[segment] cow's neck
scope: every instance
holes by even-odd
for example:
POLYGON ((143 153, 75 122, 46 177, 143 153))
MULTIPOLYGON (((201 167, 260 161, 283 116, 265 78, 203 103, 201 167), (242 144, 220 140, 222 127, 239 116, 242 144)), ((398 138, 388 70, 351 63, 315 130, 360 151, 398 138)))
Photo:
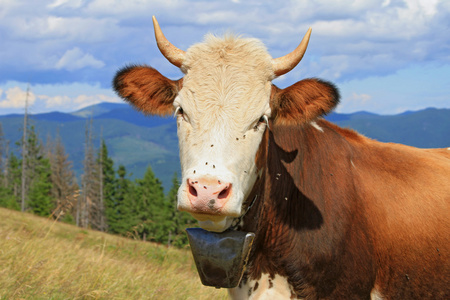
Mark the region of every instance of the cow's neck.
POLYGON ((266 134, 259 153, 265 158, 264 172, 258 180, 252 193, 258 194, 258 200, 244 218, 243 230, 255 232, 256 236, 249 263, 249 267, 241 285, 246 289, 246 293, 250 295, 262 286, 271 287, 277 279, 281 288, 289 289, 286 293, 292 297, 299 297, 319 294, 321 287, 315 287, 314 282, 322 280, 332 280, 332 278, 304 278, 301 274, 307 274, 308 270, 321 266, 310 264, 310 260, 316 260, 315 254, 320 252, 331 257, 334 250, 339 248, 333 242, 330 236, 345 234, 344 229, 347 224, 335 224, 332 229, 326 222, 327 217, 340 213, 349 213, 338 202, 330 205, 332 195, 339 199, 338 191, 333 191, 333 186, 337 184, 337 180, 344 180, 349 175, 342 168, 343 159, 347 160, 350 168, 352 149, 346 139, 335 131, 333 126, 323 120, 313 126, 273 126, 266 134), (259 282, 267 277, 265 284, 259 282), (332 128, 321 128, 330 125, 332 128))

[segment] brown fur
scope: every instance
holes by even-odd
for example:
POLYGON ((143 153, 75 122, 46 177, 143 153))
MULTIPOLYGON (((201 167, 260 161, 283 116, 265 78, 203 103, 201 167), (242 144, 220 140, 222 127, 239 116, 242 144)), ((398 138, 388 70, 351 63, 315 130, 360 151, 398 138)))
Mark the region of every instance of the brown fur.
POLYGON ((173 113, 173 102, 178 92, 182 85, 182 79, 175 81, 169 79, 160 74, 157 70, 146 66, 131 66, 121 69, 116 75, 113 82, 113 86, 119 96, 123 98, 145 114, 153 114, 165 116, 173 113))
POLYGON ((296 83, 285 89, 280 89, 273 85, 271 99, 272 118, 279 122, 286 124, 299 124, 308 122, 331 111, 339 102, 339 93, 335 86, 328 82, 317 79, 306 79, 296 83))
POLYGON ((258 279, 262 273, 277 274, 287 277, 297 296, 309 299, 369 299, 372 288, 377 287, 379 293, 386 299, 447 299, 450 292, 450 267, 448 254, 450 250, 450 225, 448 217, 450 197, 448 182, 450 175, 450 160, 438 151, 423 150, 396 144, 384 144, 369 139, 349 130, 342 129, 324 120, 317 120, 324 133, 311 126, 286 125, 282 122, 271 124, 266 151, 260 150, 267 153, 264 175, 255 186, 259 201, 244 220, 244 230, 256 231, 257 236, 250 260, 251 265, 246 276, 250 279, 258 279))

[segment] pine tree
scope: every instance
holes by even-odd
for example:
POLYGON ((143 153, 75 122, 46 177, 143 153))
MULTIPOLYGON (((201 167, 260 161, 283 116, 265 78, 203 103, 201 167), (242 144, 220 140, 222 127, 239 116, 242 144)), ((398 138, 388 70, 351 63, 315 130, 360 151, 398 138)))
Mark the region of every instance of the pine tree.
POLYGON ((30 210, 36 214, 43 216, 47 216, 50 215, 54 207, 54 201, 51 192, 52 187, 51 176, 51 168, 49 159, 44 156, 42 144, 35 130, 34 126, 30 126, 28 131, 26 163, 21 165, 26 167, 25 176, 22 176, 22 180, 26 180, 25 187, 25 200, 26 198, 25 208, 30 210))
POLYGON ((108 228, 109 232, 124 235, 130 234, 133 230, 133 227, 137 225, 137 220, 133 213, 133 209, 135 202, 133 201, 134 189, 133 182, 126 178, 127 174, 126 169, 122 164, 118 168, 117 173, 118 177, 116 181, 114 200, 113 202, 109 202, 106 209, 108 224, 108 228))
POLYGON ((7 180, 7 153, 8 151, 7 142, 4 138, 3 127, 2 129, 2 125, 0 122, 0 199, 6 195, 6 191, 8 183, 7 180))
POLYGON ((4 137, 2 126, 0 122, 0 206, 5 207, 12 208, 13 204, 14 204, 15 200, 12 196, 11 188, 9 186, 8 177, 8 144, 4 137))
POLYGON ((116 180, 115 173, 113 165, 113 161, 108 155, 108 150, 106 144, 104 140, 102 140, 101 147, 99 151, 98 159, 98 163, 100 167, 101 177, 100 176, 101 183, 101 187, 100 205, 102 208, 102 217, 104 218, 101 222, 102 231, 106 231, 110 213, 114 214, 112 210, 116 207, 115 192, 116 184, 116 180))
POLYGON ((6 148, 6 142, 4 139, 4 135, 2 125, 0 122, 0 189, 3 187, 5 187, 5 175, 6 163, 5 165, 6 159, 5 160, 6 152, 5 154, 6 148))
POLYGON ((17 159, 19 158, 12 153, 7 157, 6 172, 5 177, 7 184, 1 192, 0 197, 0 206, 16 210, 20 210, 20 198, 21 176, 21 160, 17 159))
POLYGON ((16 198, 17 202, 17 205, 19 205, 20 198, 21 176, 21 160, 12 152, 10 155, 8 162, 8 176, 9 186, 11 187, 12 195, 16 198))
POLYGON ((188 243, 187 234, 186 236, 185 229, 195 225, 195 220, 192 216, 185 212, 177 211, 177 198, 178 190, 180 185, 177 174, 175 173, 172 179, 172 186, 167 196, 167 205, 169 212, 169 219, 170 223, 168 225, 168 245, 173 245, 180 248, 186 246, 188 243))
POLYGON ((141 239, 163 243, 167 243, 167 237, 163 222, 164 218, 164 206, 165 202, 163 190, 161 183, 155 176, 150 166, 147 169, 143 179, 136 179, 136 187, 134 195, 135 199, 134 214, 138 222, 135 228, 135 230, 139 235, 141 239))
POLYGON ((28 195, 28 206, 34 214, 42 216, 50 216, 54 207, 54 201, 51 194, 52 187, 51 178, 51 168, 49 160, 47 158, 39 157, 39 162, 34 168, 34 177, 29 188, 28 195))
POLYGON ((166 203, 169 215, 172 222, 168 227, 168 246, 172 245, 177 240, 178 230, 180 226, 178 218, 176 217, 177 213, 177 196, 179 185, 178 177, 176 173, 175 173, 172 179, 172 187, 169 191, 167 195, 167 199, 166 203))

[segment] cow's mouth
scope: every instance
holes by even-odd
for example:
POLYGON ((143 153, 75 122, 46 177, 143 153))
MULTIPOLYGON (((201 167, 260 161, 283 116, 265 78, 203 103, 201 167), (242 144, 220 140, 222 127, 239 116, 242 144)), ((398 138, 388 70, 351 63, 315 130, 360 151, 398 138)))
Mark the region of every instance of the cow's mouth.
POLYGON ((242 208, 243 213, 239 215, 231 214, 233 215, 217 215, 200 213, 188 212, 197 220, 200 227, 205 230, 218 233, 223 232, 227 230, 235 230, 240 225, 241 221, 253 205, 257 198, 257 194, 250 202, 245 202, 242 208))
POLYGON ((215 232, 219 233, 222 232, 230 227, 233 221, 233 219, 228 217, 223 217, 222 220, 218 221, 204 220, 206 221, 198 221, 199 226, 204 229, 208 231, 215 232))
POLYGON ((218 233, 223 232, 229 228, 233 222, 234 218, 229 216, 219 215, 200 214, 191 212, 190 214, 196 219, 200 227, 205 230, 218 233))

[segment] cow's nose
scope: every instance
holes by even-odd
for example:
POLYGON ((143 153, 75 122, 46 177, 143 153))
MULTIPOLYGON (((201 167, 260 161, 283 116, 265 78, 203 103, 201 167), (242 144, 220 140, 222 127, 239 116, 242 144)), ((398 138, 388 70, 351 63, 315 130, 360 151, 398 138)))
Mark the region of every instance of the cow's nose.
POLYGON ((231 194, 231 183, 221 182, 220 180, 207 178, 198 178, 196 179, 188 179, 188 198, 191 204, 192 212, 203 213, 207 213, 211 214, 219 212, 228 200, 231 194))

